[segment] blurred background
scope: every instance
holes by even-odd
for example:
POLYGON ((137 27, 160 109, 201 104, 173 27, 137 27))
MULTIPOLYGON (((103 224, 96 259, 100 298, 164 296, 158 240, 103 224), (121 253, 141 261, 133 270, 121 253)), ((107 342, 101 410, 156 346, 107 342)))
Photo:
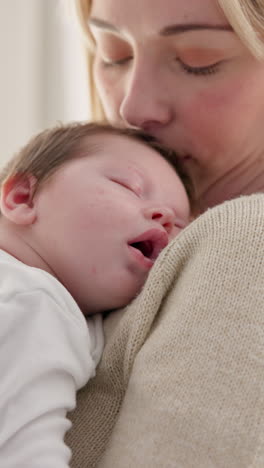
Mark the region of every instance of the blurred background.
POLYGON ((77 29, 70 17, 66 5, 68 0, 0 0, 0 50, 1 58, 0 81, 0 124, 1 128, 0 149, 0 166, 27 141, 30 136, 39 131, 60 121, 64 122, 89 119, 89 104, 87 88, 87 80, 84 51, 77 29))

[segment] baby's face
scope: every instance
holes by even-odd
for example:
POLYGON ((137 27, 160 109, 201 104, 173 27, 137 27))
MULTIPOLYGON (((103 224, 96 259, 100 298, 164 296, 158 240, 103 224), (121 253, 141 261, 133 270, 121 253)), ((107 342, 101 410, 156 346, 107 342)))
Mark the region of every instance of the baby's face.
POLYGON ((98 148, 93 155, 73 160, 61 168, 36 195, 38 215, 37 236, 43 254, 56 276, 70 292, 85 313, 92 313, 124 306, 138 293, 145 281, 149 271, 161 250, 188 224, 190 211, 189 202, 183 184, 174 170, 161 156, 152 149, 128 137, 103 134, 94 138, 98 148))

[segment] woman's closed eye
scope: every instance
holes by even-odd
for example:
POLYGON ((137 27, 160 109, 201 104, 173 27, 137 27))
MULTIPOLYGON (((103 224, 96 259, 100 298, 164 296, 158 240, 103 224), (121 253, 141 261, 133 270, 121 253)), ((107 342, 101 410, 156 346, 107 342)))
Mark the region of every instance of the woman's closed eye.
POLYGON ((206 66, 191 66, 184 62, 179 58, 176 58, 177 62, 178 62, 185 73, 194 75, 198 76, 205 75, 209 75, 217 73, 222 62, 223 61, 219 61, 206 66))
POLYGON ((117 59, 113 59, 109 58, 101 57, 101 61, 103 65, 103 66, 108 67, 121 66, 126 64, 132 60, 134 58, 131 56, 125 56, 127 57, 122 57, 117 59))
MULTIPOLYGON (((186 63, 179 58, 176 58, 177 61, 180 65, 184 72, 188 74, 199 75, 209 75, 213 74, 217 72, 222 61, 219 61, 215 63, 205 66, 191 66, 186 63)), ((118 59, 104 58, 102 56, 101 60, 104 67, 114 67, 127 65, 133 58, 133 56, 127 56, 118 59)))
POLYGON ((126 43, 115 37, 111 37, 111 40, 107 39, 107 37, 103 36, 98 38, 97 44, 96 53, 99 60, 103 66, 108 67, 121 66, 126 64, 130 62, 133 58, 133 52, 131 48, 126 43))

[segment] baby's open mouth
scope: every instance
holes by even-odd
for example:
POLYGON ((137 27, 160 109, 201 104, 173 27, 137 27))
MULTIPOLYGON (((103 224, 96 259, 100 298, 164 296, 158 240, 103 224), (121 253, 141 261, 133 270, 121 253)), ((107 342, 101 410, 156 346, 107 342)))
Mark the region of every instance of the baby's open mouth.
POLYGON ((129 246, 137 250, 146 258, 154 262, 163 248, 167 246, 169 240, 166 230, 153 228, 145 232, 139 236, 128 243, 129 246))
POLYGON ((148 240, 150 241, 145 241, 137 242, 130 244, 130 245, 136 249, 140 250, 144 256, 152 260, 152 256, 154 249, 152 241, 148 240))

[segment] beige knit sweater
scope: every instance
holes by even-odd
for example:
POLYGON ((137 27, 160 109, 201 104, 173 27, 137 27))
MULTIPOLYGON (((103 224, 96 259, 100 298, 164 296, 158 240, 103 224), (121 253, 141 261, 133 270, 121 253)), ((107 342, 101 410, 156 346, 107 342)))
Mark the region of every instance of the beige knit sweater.
POLYGON ((208 211, 193 223, 164 250, 151 273, 143 291, 127 309, 111 315, 105 320, 106 346, 96 377, 79 393, 77 408, 72 415, 73 427, 66 438, 73 451, 72 468, 264 468, 264 203, 264 195, 254 195, 229 202, 208 211))

